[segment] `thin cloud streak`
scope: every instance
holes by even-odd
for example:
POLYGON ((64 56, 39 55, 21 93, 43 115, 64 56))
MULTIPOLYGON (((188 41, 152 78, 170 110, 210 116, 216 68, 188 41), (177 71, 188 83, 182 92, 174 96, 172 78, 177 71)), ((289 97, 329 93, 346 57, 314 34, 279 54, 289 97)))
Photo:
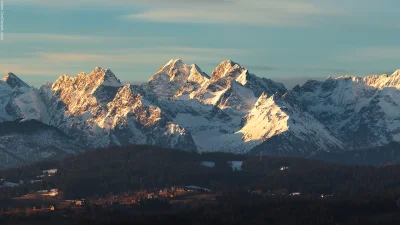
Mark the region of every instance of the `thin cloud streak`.
POLYGON ((0 63, 0 74, 4 74, 4 75, 10 72, 11 72, 17 75, 21 75, 21 74, 25 75, 42 76, 50 76, 61 75, 60 71, 50 69, 43 67, 44 68, 39 68, 39 66, 32 65, 28 65, 8 64, 4 64, 0 63))
POLYGON ((148 63, 150 64, 160 60, 164 61, 171 58, 180 58, 189 61, 213 62, 216 60, 225 59, 225 56, 240 55, 250 54, 250 51, 246 51, 234 49, 212 48, 181 47, 175 46, 163 47, 165 46, 158 47, 113 49, 106 52, 100 50, 94 51, 91 54, 79 52, 68 53, 54 52, 35 52, 27 55, 33 58, 38 58, 46 62, 79 62, 83 61, 100 63, 104 62, 111 63, 109 62, 122 63, 130 62, 133 63, 148 63))
POLYGON ((97 5, 114 6, 112 5, 127 7, 139 5, 147 5, 151 4, 162 5, 168 5, 172 3, 179 4, 193 4, 197 5, 212 4, 218 4, 231 3, 236 1, 234 0, 167 0, 169 1, 161 0, 81 0, 77 1, 55 0, 42 0, 38 1, 32 0, 13 0, 7 4, 16 5, 36 5, 50 7, 74 7, 80 5, 97 5))
POLYGON ((396 47, 370 47, 366 48, 362 48, 352 49, 350 51, 346 51, 344 55, 337 56, 335 59, 339 61, 346 62, 358 62, 374 60, 374 61, 381 60, 386 60, 390 59, 395 60, 400 60, 400 48, 396 47))
POLYGON ((157 22, 182 23, 220 24, 227 24, 261 26, 272 26, 276 25, 291 26, 300 26, 308 24, 308 18, 323 14, 329 14, 331 13, 313 4, 307 2, 295 1, 297 2, 283 0, 279 1, 275 0, 260 1, 256 0, 238 0, 227 4, 205 4, 197 6, 195 10, 190 6, 180 4, 164 7, 152 6, 140 13, 126 15, 121 17, 130 20, 143 20, 157 22))
POLYGON ((84 0, 76 1, 54 0, 43 0, 39 1, 27 0, 13 0, 8 4, 17 5, 27 5, 53 7, 57 8, 66 7, 69 9, 80 6, 91 6, 112 7, 127 10, 131 9, 135 11, 139 10, 140 12, 121 16, 121 18, 132 20, 141 20, 157 22, 184 23, 219 24, 225 24, 261 26, 302 26, 308 24, 314 16, 322 15, 328 16, 339 12, 331 7, 323 8, 321 6, 306 0, 262 0, 208 0, 204 1, 196 0, 172 0, 168 1, 158 0, 84 0))
POLYGON ((30 41, 33 42, 47 41, 60 42, 77 42, 81 43, 92 42, 97 42, 134 41, 149 42, 154 41, 167 40, 171 40, 171 38, 165 37, 147 37, 133 36, 135 37, 127 36, 95 36, 79 35, 65 34, 43 33, 9 33, 8 35, 7 33, 3 42, 8 43, 17 43, 30 41))
POLYGON ((160 47, 143 48, 117 49, 107 50, 101 49, 90 52, 92 53, 78 52, 34 52, 26 53, 21 57, 12 58, 4 56, 0 57, 0 65, 3 73, 12 72, 17 74, 32 75, 60 75, 66 72, 66 67, 70 72, 72 67, 83 69, 83 65, 99 66, 114 69, 124 67, 128 64, 134 68, 137 65, 148 65, 154 67, 154 72, 160 66, 166 63, 172 58, 182 58, 187 64, 196 63, 206 63, 223 61, 227 56, 238 55, 245 55, 250 52, 233 49, 207 48, 185 47, 168 46, 166 47, 162 46, 160 47))

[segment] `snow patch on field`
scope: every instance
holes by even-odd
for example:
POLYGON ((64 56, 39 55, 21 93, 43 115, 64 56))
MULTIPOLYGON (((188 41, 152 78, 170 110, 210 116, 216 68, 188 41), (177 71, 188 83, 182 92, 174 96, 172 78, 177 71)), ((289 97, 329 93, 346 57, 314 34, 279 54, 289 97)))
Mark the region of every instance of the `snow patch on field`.
POLYGON ((212 168, 216 167, 215 166, 215 162, 205 161, 204 161, 199 164, 205 167, 212 168))
POLYGON ((244 169, 242 169, 243 161, 230 161, 229 164, 230 164, 233 171, 240 171, 244 169))

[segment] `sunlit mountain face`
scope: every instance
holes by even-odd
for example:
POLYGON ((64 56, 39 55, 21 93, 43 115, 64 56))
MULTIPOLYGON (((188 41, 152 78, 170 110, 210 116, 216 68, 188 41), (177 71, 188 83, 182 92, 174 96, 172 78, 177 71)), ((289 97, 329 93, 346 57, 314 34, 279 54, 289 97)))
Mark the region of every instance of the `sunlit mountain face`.
MULTIPOLYGON (((55 129, 71 142, 65 142, 75 153, 78 145, 80 149, 101 148, 131 144, 145 144, 201 152, 222 152, 259 154, 310 157, 322 152, 337 153, 377 147, 400 141, 400 91, 400 71, 387 75, 362 77, 344 76, 336 78, 330 77, 324 81, 311 80, 289 91, 285 86, 270 79, 258 77, 245 68, 230 60, 223 61, 208 75, 196 65, 186 65, 181 59, 173 59, 163 66, 145 83, 139 85, 123 84, 111 70, 97 67, 90 74, 80 73, 74 77, 63 75, 54 82, 43 85, 38 89, 30 86, 12 73, 7 74, 0 83, 0 122, 15 121, 17 127, 28 121, 37 121, 45 129, 55 129)), ((56 144, 44 139, 36 151, 45 151, 37 159, 47 157, 46 146, 56 144)), ((10 152, 9 145, 1 144, 2 154, 17 158, 20 153, 10 152)), ((19 138, 16 149, 28 155, 30 151, 18 146, 26 146, 25 139, 19 138)), ((10 133, 5 132, 1 138, 8 140, 22 134, 18 131, 10 133)), ((37 142, 41 143, 41 138, 36 138, 37 142)))

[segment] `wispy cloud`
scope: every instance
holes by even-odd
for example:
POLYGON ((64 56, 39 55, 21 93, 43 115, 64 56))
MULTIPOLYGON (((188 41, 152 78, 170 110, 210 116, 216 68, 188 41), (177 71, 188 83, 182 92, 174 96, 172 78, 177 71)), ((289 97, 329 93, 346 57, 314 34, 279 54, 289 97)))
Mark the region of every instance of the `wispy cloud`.
POLYGON ((336 55, 336 60, 344 62, 360 62, 374 60, 374 61, 391 59, 392 60, 400 60, 400 48, 398 47, 367 47, 365 48, 360 48, 352 49, 344 51, 344 54, 337 56, 336 55))
POLYGON ((43 0, 39 1, 27 0, 13 0, 8 4, 17 4, 15 5, 27 4, 50 7, 62 7, 95 6, 115 7, 135 11, 142 10, 138 13, 134 13, 122 16, 122 18, 130 20, 141 20, 158 22, 181 23, 220 24, 236 24, 262 26, 273 26, 277 25, 282 26, 296 26, 308 24, 313 16, 320 15, 328 15, 332 13, 333 8, 323 8, 312 1, 304 0, 167 0, 169 1, 161 0, 93 0, 67 1, 63 0, 43 0))
POLYGON ((14 64, 0 63, 0 74, 5 74, 11 72, 12 72, 18 75, 21 74, 27 74, 37 76, 50 76, 61 75, 60 71, 47 68, 44 68, 36 65, 30 64, 26 65, 14 64))
POLYGON ((6 41, 24 41, 31 40, 35 41, 42 40, 49 41, 47 40, 68 41, 86 41, 98 39, 99 37, 88 36, 74 35, 64 34, 60 34, 32 33, 8 33, 7 36, 6 41))
POLYGON ((165 37, 160 37, 138 36, 98 36, 82 35, 66 34, 44 33, 6 33, 3 42, 6 44, 13 43, 17 43, 24 42, 22 43, 31 42, 50 42, 48 41, 55 42, 77 42, 81 43, 92 42, 90 43, 97 42, 110 42, 133 41, 138 41, 147 43, 153 41, 168 40, 171 38, 165 37))
POLYGON ((327 13, 326 11, 314 4, 304 1, 272 0, 258 1, 260 0, 237 0, 235 1, 224 1, 219 4, 199 4, 194 7, 187 4, 172 4, 159 6, 153 5, 149 6, 146 10, 140 13, 136 13, 123 16, 125 19, 153 21, 158 22, 183 23, 226 24, 235 24, 263 26, 264 25, 283 25, 294 26, 308 24, 308 18, 323 13, 327 13))
POLYGON ((282 69, 279 67, 273 66, 257 65, 246 65, 244 66, 252 70, 261 71, 270 71, 282 69))
POLYGON ((132 7, 140 5, 147 5, 151 4, 162 5, 179 4, 183 5, 192 4, 200 5, 209 4, 218 4, 232 2, 236 0, 167 0, 169 1, 163 0, 81 0, 77 1, 55 0, 42 0, 38 1, 32 0, 13 0, 6 3, 13 5, 30 5, 50 7, 68 7, 83 6, 81 5, 88 6, 95 6, 104 5, 108 7, 113 6, 121 7, 119 6, 128 7, 132 7))
POLYGON ((224 59, 228 56, 246 54, 247 51, 231 49, 209 48, 179 47, 173 47, 175 46, 167 47, 162 46, 158 47, 142 48, 120 49, 114 49, 105 51, 98 50, 91 54, 79 52, 64 53, 56 52, 37 52, 30 54, 32 58, 38 58, 46 62, 51 62, 55 63, 60 62, 87 62, 106 63, 108 64, 113 63, 137 63, 154 64, 155 62, 164 61, 173 58, 180 58, 192 62, 209 62, 224 59))
POLYGON ((316 67, 307 67, 303 68, 298 68, 298 70, 302 70, 306 72, 310 71, 313 72, 331 73, 340 74, 347 74, 349 73, 348 70, 339 68, 316 67))
POLYGON ((17 74, 32 75, 51 75, 55 76, 70 72, 72 68, 76 68, 80 70, 89 65, 107 67, 112 69, 122 67, 129 65, 133 68, 136 66, 148 65, 156 71, 157 68, 167 62, 172 58, 180 58, 188 64, 197 63, 219 62, 231 56, 238 55, 245 55, 251 52, 233 49, 213 48, 179 47, 178 46, 155 46, 146 48, 102 49, 92 50, 90 54, 82 51, 61 52, 34 52, 26 53, 20 57, 11 58, 4 55, 0 56, 0 72, 6 73, 13 72, 17 74))

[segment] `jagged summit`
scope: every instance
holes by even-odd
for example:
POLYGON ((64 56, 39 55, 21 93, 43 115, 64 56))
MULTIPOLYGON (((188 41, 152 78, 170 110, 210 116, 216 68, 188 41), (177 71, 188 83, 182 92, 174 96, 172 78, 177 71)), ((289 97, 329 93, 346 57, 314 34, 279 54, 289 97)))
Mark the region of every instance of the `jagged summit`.
POLYGON ((223 67, 231 66, 231 67, 235 65, 239 65, 240 66, 239 64, 231 60, 226 60, 222 61, 219 65, 220 66, 225 66, 223 67))
POLYGON ((200 69, 197 65, 193 64, 189 66, 180 59, 173 59, 163 66, 149 79, 148 83, 143 84, 142 88, 150 92, 159 98, 168 98, 172 97, 176 98, 184 95, 187 97, 189 96, 186 95, 196 90, 205 84, 209 81, 209 76, 200 69))
POLYGON ((172 82, 176 77, 176 74, 179 73, 185 73, 189 71, 189 66, 184 63, 181 59, 171 59, 170 61, 165 64, 165 65, 160 67, 160 69, 151 77, 149 81, 156 78, 154 77, 157 75, 168 75, 168 76, 172 82))
POLYGON ((209 81, 210 77, 204 72, 195 64, 193 64, 189 67, 191 68, 189 78, 188 76, 188 81, 190 82, 199 83, 197 84, 202 84, 208 81, 209 81))
POLYGON ((9 74, 8 72, 2 80, 6 83, 12 88, 19 87, 17 88, 24 87, 29 88, 30 86, 23 81, 17 76, 14 74, 10 72, 9 74))
POLYGON ((191 73, 197 72, 201 74, 205 77, 209 79, 210 77, 207 73, 203 72, 197 64, 192 64, 190 65, 191 69, 191 73))
POLYGON ((99 86, 114 87, 120 87, 123 85, 113 72, 109 69, 105 69, 100 67, 96 67, 89 75, 83 72, 79 73, 76 77, 71 77, 64 74, 57 79, 52 85, 52 89, 56 91, 60 89, 64 89, 71 86, 77 90, 96 90, 99 86))
POLYGON ((186 64, 180 59, 171 59, 171 60, 159 69, 156 73, 157 74, 164 74, 171 75, 173 71, 171 70, 180 70, 189 68, 192 73, 195 72, 197 72, 201 74, 207 78, 210 78, 207 74, 202 71, 198 65, 194 64, 192 64, 189 66, 186 64))
POLYGON ((234 62, 230 60, 226 60, 222 62, 213 70, 211 78, 211 82, 217 81, 218 80, 224 77, 231 77, 235 78, 237 77, 245 71, 246 69, 242 67, 237 63, 234 62))
POLYGON ((391 76, 400 76, 400 69, 399 69, 395 71, 391 76))
POLYGON ((117 87, 122 86, 121 82, 120 81, 116 76, 110 69, 106 69, 99 67, 95 67, 95 68, 88 76, 94 79, 98 79, 100 83, 104 86, 112 86, 117 87))
POLYGON ((183 81, 187 79, 190 68, 180 59, 171 59, 168 63, 161 67, 160 68, 149 80, 149 82, 153 81, 158 82, 163 82, 161 83, 172 81, 183 81))

